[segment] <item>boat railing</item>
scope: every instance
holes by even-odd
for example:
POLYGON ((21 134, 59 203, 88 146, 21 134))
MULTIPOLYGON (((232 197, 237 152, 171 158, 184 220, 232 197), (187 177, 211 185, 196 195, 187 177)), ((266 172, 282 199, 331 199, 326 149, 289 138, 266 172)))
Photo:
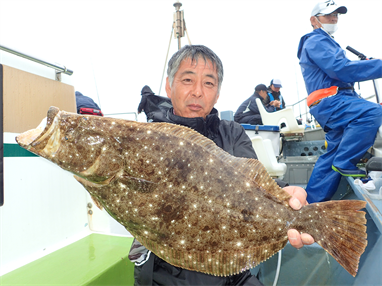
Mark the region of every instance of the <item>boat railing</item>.
POLYGON ((58 64, 54 64, 44 60, 31 56, 26 54, 7 47, 0 45, 0 50, 2 50, 15 55, 26 59, 54 69, 56 72, 56 80, 61 81, 61 73, 71 76, 73 73, 73 71, 64 66, 58 64))
MULTIPOLYGON (((306 124, 310 124, 315 121, 314 120, 314 116, 310 114, 309 109, 306 102, 307 98, 308 97, 306 97, 302 99, 293 104, 289 105, 286 106, 288 107, 292 107, 294 113, 296 118, 298 119, 302 119, 306 124)), ((364 97, 365 100, 372 100, 374 99, 377 103, 377 98, 376 94, 373 94, 367 97, 364 97)))
POLYGON ((104 114, 105 117, 111 117, 116 118, 127 119, 129 119, 125 117, 128 117, 131 115, 134 115, 135 121, 138 121, 138 116, 137 112, 125 112, 123 113, 116 113, 104 114))
POLYGON ((292 107, 293 113, 295 114, 295 118, 303 121, 303 123, 310 124, 314 119, 312 115, 311 115, 307 106, 306 101, 307 97, 304 98, 290 105, 285 106, 288 107, 292 107))

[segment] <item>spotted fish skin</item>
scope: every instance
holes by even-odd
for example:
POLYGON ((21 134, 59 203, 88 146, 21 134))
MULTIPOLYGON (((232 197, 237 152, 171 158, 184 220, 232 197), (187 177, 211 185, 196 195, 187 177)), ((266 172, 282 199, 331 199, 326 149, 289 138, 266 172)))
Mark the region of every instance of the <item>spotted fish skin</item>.
POLYGON ((75 177, 102 206, 135 237, 145 246, 170 264, 187 269, 220 276, 236 274, 253 267, 270 257, 285 246, 287 239, 287 231, 292 228, 309 233, 352 274, 356 274, 360 256, 367 245, 364 212, 357 211, 366 205, 361 201, 346 201, 312 204, 296 211, 288 206, 290 196, 271 179, 258 160, 233 157, 218 147, 213 142, 189 128, 166 123, 142 123, 118 119, 72 114, 51 107, 47 114, 47 127, 26 132, 17 137, 17 142, 23 147, 73 173, 75 177))

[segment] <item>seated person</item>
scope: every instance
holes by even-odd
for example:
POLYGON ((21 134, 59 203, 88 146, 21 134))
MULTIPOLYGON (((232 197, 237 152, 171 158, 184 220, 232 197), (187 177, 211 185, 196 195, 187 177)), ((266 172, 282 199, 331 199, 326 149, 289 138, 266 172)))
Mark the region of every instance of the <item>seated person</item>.
POLYGON ((269 104, 273 106, 274 106, 275 111, 277 111, 285 108, 285 102, 281 94, 280 89, 281 87, 282 89, 282 84, 280 79, 272 79, 270 83, 270 85, 267 89, 268 94, 268 98, 266 99, 265 104, 269 104))
POLYGON ((75 93, 76 98, 77 112, 79 114, 87 114, 94 115, 103 116, 103 114, 101 110, 97 104, 90 97, 84 96, 81 92, 77 91, 75 93))
POLYGON ((260 98, 267 112, 274 112, 275 110, 274 106, 265 103, 268 98, 267 88, 264 84, 260 84, 255 87, 255 91, 253 95, 243 102, 237 110, 234 116, 234 121, 244 124, 259 125, 263 125, 263 124, 259 110, 256 101, 257 98, 260 98))
MULTIPOLYGON (((282 88, 282 84, 280 79, 272 79, 270 83, 270 86, 267 88, 268 96, 264 103, 266 105, 268 104, 274 106, 274 111, 278 111, 283 109, 286 107, 284 99, 281 94, 280 89, 282 88)), ((296 119, 298 125, 302 125, 302 120, 300 119, 296 119)), ((282 128, 286 126, 283 122, 280 127, 282 128)))

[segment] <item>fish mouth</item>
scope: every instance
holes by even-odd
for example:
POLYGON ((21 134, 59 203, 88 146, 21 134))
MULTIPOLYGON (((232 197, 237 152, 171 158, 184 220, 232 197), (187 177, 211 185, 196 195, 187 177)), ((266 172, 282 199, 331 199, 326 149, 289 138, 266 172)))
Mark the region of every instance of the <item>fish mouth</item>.
POLYGON ((43 151, 48 144, 50 140, 49 140, 52 136, 55 131, 61 112, 57 107, 51 106, 47 113, 47 117, 43 119, 43 120, 37 128, 29 130, 21 134, 16 137, 16 142, 22 147, 26 149, 31 152, 44 157, 43 151))

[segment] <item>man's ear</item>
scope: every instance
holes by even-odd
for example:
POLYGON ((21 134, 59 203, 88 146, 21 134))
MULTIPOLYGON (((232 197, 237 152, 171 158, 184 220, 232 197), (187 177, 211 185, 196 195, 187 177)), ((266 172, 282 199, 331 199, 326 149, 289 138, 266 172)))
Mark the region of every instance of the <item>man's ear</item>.
POLYGON ((170 98, 171 98, 171 87, 169 82, 169 78, 167 76, 166 81, 166 86, 165 90, 166 88, 167 97, 170 98))
POLYGON ((317 29, 319 28, 318 23, 316 16, 311 16, 310 21, 313 28, 313 29, 317 29))

